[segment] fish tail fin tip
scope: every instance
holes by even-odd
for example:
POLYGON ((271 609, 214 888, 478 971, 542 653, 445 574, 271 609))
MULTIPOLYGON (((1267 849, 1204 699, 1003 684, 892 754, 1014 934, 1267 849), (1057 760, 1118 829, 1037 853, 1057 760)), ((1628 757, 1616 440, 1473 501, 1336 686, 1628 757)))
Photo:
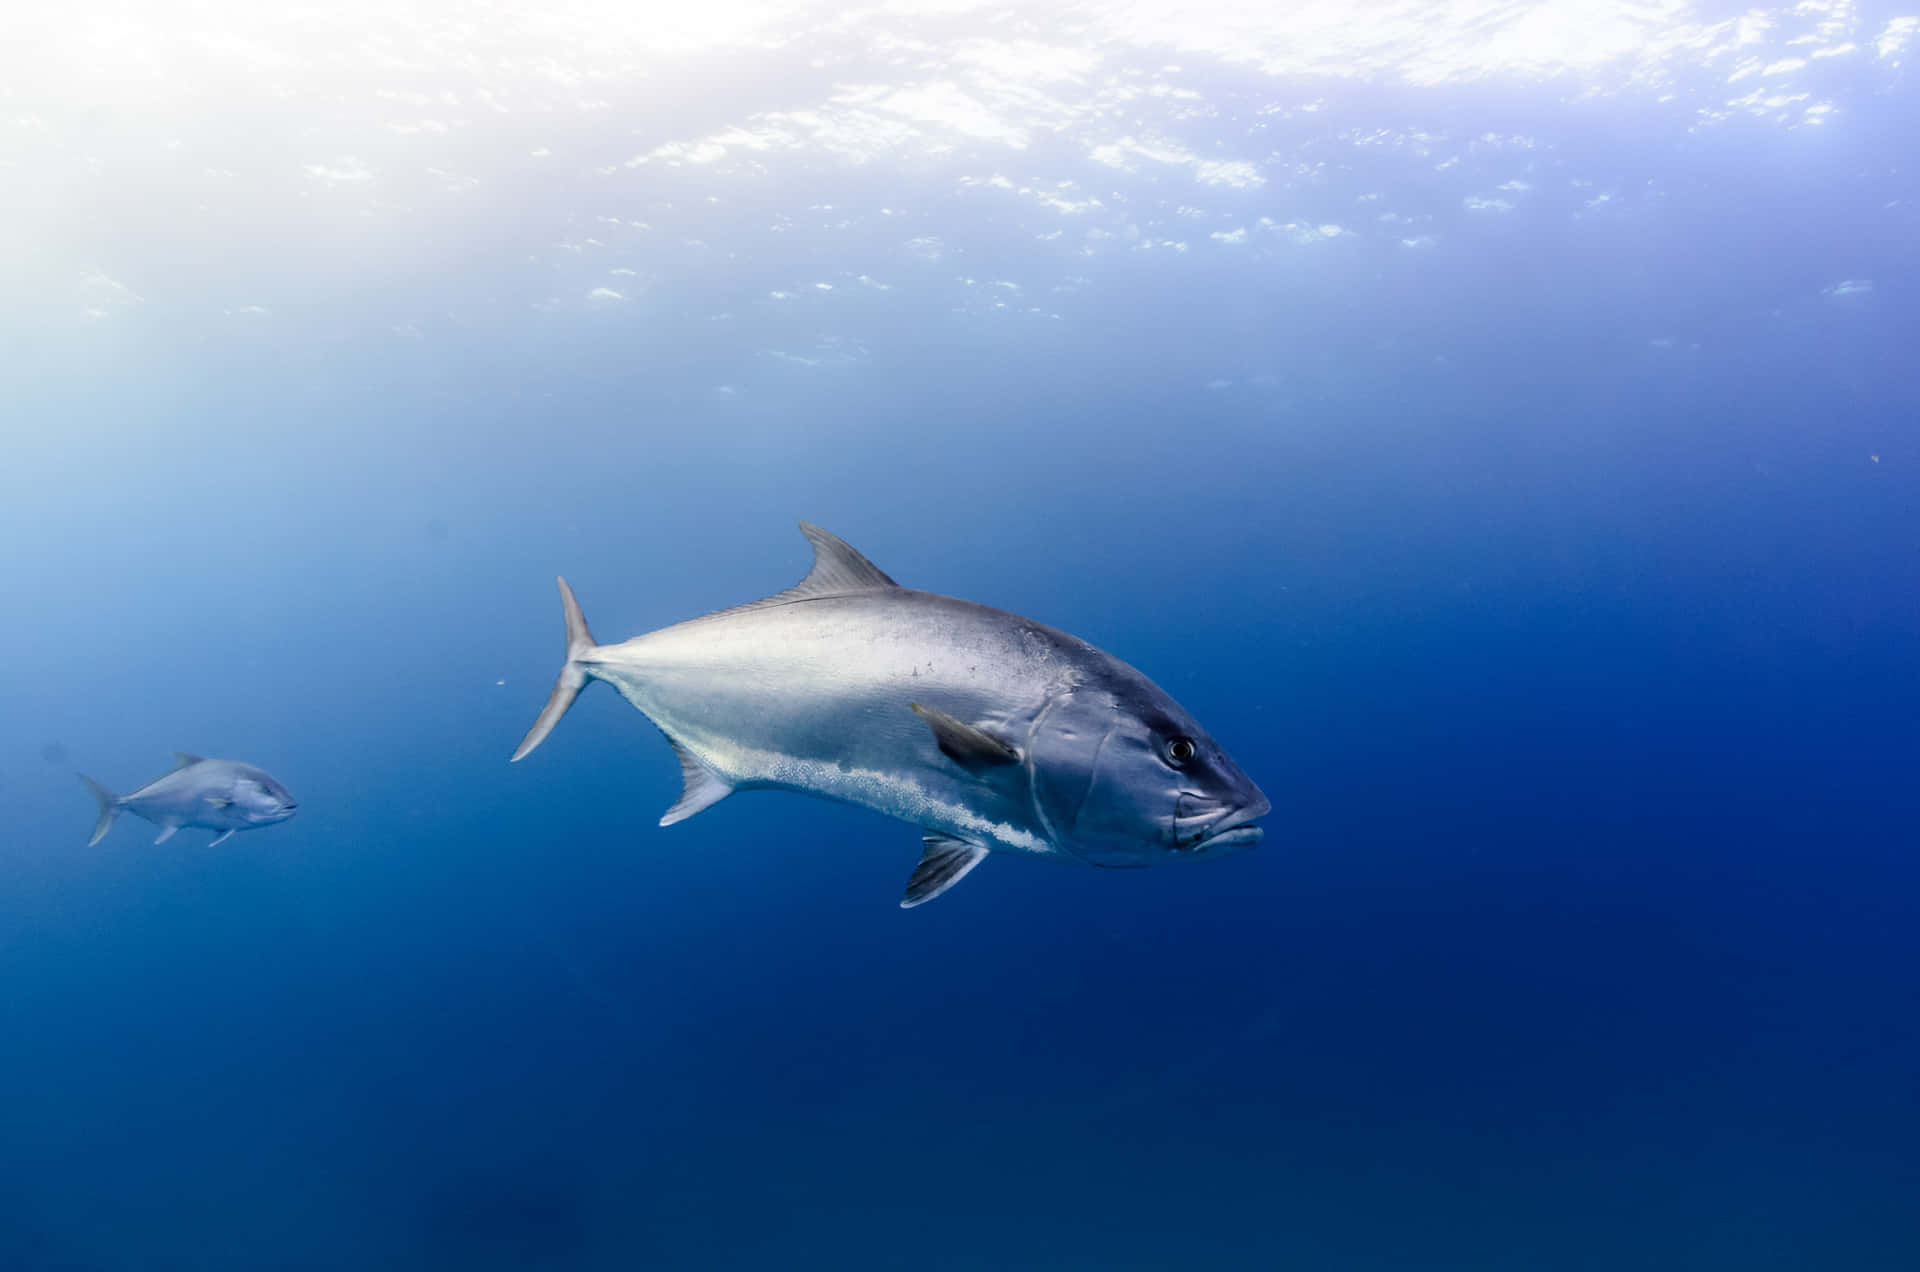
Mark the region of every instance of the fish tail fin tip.
POLYGON ((520 760, 538 746, 567 711, 590 676, 581 661, 597 647, 572 590, 563 577, 558 582, 566 628, 566 660, 559 674, 554 688, 541 712, 511 757, 512 762, 520 760))
POLYGON ((81 773, 81 779, 94 795, 99 805, 99 813, 88 843, 89 847, 96 845, 109 830, 121 808, 120 800, 111 790, 101 783, 81 773))
POLYGON ((570 661, 580 657, 594 649, 596 643, 587 625, 574 593, 563 576, 556 579, 561 596, 567 636, 567 653, 570 661))

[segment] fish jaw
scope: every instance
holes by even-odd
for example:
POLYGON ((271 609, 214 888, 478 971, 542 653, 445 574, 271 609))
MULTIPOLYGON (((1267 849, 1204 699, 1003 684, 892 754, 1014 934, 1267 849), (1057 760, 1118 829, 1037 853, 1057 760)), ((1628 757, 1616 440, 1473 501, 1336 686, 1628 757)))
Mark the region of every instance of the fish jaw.
POLYGON ((1256 822, 1271 811, 1270 801, 1254 787, 1246 802, 1206 801, 1184 792, 1176 802, 1173 820, 1173 849, 1183 856, 1220 855, 1249 848, 1259 843, 1265 832, 1256 822))

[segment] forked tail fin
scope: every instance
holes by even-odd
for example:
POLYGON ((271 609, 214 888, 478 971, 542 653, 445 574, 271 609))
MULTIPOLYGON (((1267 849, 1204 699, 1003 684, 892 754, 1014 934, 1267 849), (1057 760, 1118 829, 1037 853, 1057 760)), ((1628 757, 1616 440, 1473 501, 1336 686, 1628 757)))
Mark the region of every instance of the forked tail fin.
POLYGON ((512 761, 518 761, 538 746, 566 712, 589 678, 587 669, 578 661, 595 649, 595 643, 572 591, 564 579, 560 577, 558 584, 562 600, 567 633, 566 661, 560 672, 553 690, 540 714, 511 757, 512 761))
POLYGON ((96 845, 109 830, 121 808, 120 801, 109 788, 81 773, 81 779, 93 793, 99 805, 99 813, 87 846, 96 845))

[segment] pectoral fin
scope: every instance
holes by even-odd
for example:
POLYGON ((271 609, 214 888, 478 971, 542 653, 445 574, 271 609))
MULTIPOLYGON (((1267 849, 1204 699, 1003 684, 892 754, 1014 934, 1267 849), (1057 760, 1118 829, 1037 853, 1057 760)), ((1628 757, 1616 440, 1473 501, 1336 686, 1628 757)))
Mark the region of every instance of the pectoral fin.
POLYGON ((232 805, 233 801, 230 797, 212 795, 204 796, 205 802, 216 809, 223 809, 232 805))
POLYGON ((178 824, 169 823, 164 826, 154 841, 155 845, 163 844, 175 835, 179 828, 178 824))
POLYGON ((228 829, 219 835, 209 843, 208 847, 216 847, 232 836, 236 832, 232 829, 228 829))
POLYGON ((908 882, 900 904, 902 908, 911 908, 936 898, 954 885, 988 855, 988 850, 982 846, 936 831, 928 830, 923 833, 923 854, 908 882))
POLYGON ((1015 763, 1019 761, 1019 753, 1004 741, 983 729, 963 722, 942 711, 916 702, 908 704, 931 728, 941 751, 963 767, 973 770, 1015 763))
POLYGON ((673 748, 682 768, 683 790, 680 798, 662 817, 659 824, 664 827, 684 820, 713 805, 732 793, 733 787, 678 743, 672 742, 673 748))

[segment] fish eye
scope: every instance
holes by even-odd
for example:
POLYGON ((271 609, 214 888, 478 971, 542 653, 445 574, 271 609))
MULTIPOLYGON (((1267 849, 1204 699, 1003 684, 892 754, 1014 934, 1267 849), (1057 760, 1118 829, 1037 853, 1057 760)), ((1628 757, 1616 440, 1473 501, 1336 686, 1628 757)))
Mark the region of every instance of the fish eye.
POLYGON ((1168 744, 1167 753, 1169 758, 1175 765, 1181 765, 1191 760, 1196 753, 1196 747, 1193 739, 1183 736, 1174 737, 1168 744))

